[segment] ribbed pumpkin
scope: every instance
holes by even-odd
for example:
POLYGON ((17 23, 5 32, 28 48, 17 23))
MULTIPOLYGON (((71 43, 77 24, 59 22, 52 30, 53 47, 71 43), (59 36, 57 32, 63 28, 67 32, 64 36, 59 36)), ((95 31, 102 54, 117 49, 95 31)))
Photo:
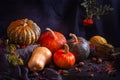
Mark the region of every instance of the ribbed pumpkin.
POLYGON ((76 59, 77 62, 87 58, 89 55, 90 51, 90 47, 88 41, 82 37, 78 37, 74 34, 70 33, 69 36, 73 38, 67 41, 67 42, 70 48, 70 51, 75 55, 76 59))
POLYGON ((37 41, 40 35, 41 31, 40 27, 35 23, 33 21, 26 18, 27 19, 22 19, 11 22, 7 29, 7 34, 9 39, 11 43, 13 43, 21 45, 28 45, 33 43, 37 41))

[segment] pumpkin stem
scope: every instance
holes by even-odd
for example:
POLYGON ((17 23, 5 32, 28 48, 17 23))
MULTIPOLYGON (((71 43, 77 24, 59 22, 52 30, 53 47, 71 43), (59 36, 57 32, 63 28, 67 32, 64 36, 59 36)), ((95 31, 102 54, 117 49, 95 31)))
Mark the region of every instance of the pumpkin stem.
POLYGON ((68 53, 69 51, 69 46, 66 44, 64 44, 65 53, 68 53))
POLYGON ((53 30, 49 28, 46 28, 46 30, 50 31, 50 32, 54 38, 55 40, 57 38, 53 30))
POLYGON ((78 42, 78 39, 76 35, 72 33, 70 33, 69 36, 72 37, 75 42, 78 42))
POLYGON ((24 27, 27 26, 27 20, 29 19, 24 19, 24 26, 23 24, 24 27))

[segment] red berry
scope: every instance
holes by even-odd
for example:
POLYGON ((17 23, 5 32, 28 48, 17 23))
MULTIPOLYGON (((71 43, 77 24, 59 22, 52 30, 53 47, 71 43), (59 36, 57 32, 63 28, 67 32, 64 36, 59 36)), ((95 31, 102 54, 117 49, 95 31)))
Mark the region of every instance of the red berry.
POLYGON ((27 46, 25 45, 21 45, 20 48, 25 48, 27 46))
POLYGON ((89 19, 84 19, 83 21, 83 25, 86 26, 93 24, 93 19, 91 18, 89 19))

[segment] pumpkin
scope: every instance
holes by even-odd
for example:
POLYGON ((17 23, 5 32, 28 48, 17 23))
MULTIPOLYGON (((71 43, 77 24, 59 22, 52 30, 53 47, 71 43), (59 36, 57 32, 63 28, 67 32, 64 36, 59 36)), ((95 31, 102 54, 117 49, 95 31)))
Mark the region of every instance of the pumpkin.
POLYGON ((78 37, 74 34, 70 33, 69 36, 73 38, 69 40, 68 40, 67 44, 69 45, 70 49, 71 52, 75 55, 76 59, 76 61, 80 61, 87 58, 89 56, 90 50, 90 46, 88 41, 82 37, 78 37))
POLYGON ((59 49, 63 47, 63 46, 67 41, 65 37, 62 33, 55 31, 51 30, 53 29, 47 28, 46 29, 47 31, 45 33, 41 34, 40 39, 39 37, 38 43, 42 46, 46 47, 53 53, 59 49))
POLYGON ((26 18, 26 19, 17 20, 10 23, 10 24, 7 29, 7 34, 9 39, 11 43, 13 43, 21 45, 27 45, 32 44, 37 41, 40 35, 41 30, 39 26, 31 20, 30 20, 26 18))
POLYGON ((28 62, 28 68, 32 71, 40 71, 44 69, 45 65, 49 64, 51 62, 52 58, 52 54, 50 50, 48 48, 44 47, 38 47, 33 50, 35 51, 33 51, 31 56, 28 62))
POLYGON ((69 47, 66 43, 64 46, 64 49, 60 49, 55 52, 53 56, 53 60, 54 62, 58 67, 67 69, 72 67, 75 63, 76 60, 75 57, 72 52, 69 51, 69 47))

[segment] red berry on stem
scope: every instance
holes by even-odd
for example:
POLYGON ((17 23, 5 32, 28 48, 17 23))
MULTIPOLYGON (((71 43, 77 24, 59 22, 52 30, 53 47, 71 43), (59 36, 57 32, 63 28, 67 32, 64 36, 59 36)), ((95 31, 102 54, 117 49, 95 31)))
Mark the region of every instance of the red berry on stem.
POLYGON ((86 26, 90 25, 94 23, 92 18, 88 19, 84 19, 83 21, 83 25, 86 26))

